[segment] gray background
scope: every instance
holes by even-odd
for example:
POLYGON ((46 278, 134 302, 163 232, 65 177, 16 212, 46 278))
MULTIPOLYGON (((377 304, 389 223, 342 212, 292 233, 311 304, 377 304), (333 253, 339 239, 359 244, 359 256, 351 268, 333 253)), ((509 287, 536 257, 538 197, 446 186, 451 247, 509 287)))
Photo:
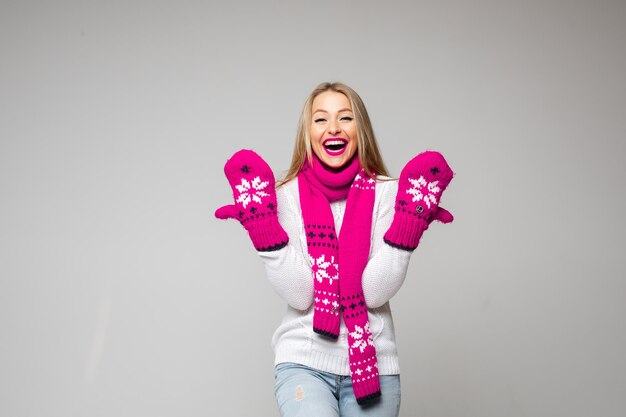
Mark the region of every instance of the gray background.
POLYGON ((443 204, 457 216, 453 225, 433 225, 414 254, 404 287, 392 301, 403 373, 403 415, 428 417, 623 416, 626 412, 626 286, 624 282, 626 82, 626 5, 624 1, 533 1, 305 2, 88 1, 1 1, 0 11, 0 416, 276 416, 270 338, 286 306, 265 280, 262 264, 239 224, 212 219, 213 209, 232 200, 221 166, 239 148, 255 148, 280 175, 289 165, 298 114, 307 94, 319 81, 341 80, 356 88, 367 104, 387 163, 395 176, 409 158, 425 148, 443 151, 456 173, 443 204))

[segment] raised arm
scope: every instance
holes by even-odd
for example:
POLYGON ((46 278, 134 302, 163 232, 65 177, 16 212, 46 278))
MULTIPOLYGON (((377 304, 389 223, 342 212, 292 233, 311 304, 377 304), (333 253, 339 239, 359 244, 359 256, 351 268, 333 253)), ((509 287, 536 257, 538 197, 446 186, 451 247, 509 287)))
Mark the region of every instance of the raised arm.
POLYGON ((377 215, 374 220, 370 256, 362 277, 362 284, 364 294, 368 308, 377 308, 385 304, 397 293, 404 281, 412 252, 405 251, 395 248, 385 243, 383 238, 385 233, 391 225, 394 214, 393 204, 397 188, 397 181, 384 181, 376 185, 380 191, 379 200, 377 207, 377 215))
POLYGON ((453 173, 442 155, 438 152, 428 151, 420 154, 407 163, 402 171, 398 182, 380 184, 384 189, 380 196, 379 211, 373 233, 371 257, 363 275, 363 289, 368 307, 375 308, 382 306, 399 290, 405 278, 411 253, 416 249, 423 233, 432 221, 436 220, 446 223, 453 221, 453 216, 446 210, 439 206, 441 195, 453 177, 453 173))
POLYGON ((299 220, 301 216, 285 191, 287 184, 277 191, 275 187, 275 177, 270 167, 259 155, 249 150, 240 150, 229 159, 223 169, 232 188, 235 204, 224 206, 216 210, 215 217, 222 219, 232 218, 239 221, 248 232, 252 243, 263 259, 269 280, 277 292, 282 297, 293 307, 300 310, 307 309, 313 302, 313 285, 310 268, 306 260, 299 237, 299 220))

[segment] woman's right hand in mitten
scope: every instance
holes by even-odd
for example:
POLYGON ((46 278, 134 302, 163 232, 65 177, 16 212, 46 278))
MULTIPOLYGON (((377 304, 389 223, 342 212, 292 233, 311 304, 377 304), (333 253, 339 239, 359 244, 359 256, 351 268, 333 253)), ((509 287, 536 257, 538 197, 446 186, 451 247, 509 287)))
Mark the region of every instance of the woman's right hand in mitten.
POLYGON ((277 204, 274 175, 268 164, 257 154, 250 150, 239 150, 225 164, 224 171, 233 191, 235 204, 223 206, 215 211, 215 217, 222 219, 234 218, 240 222, 248 232, 255 248, 259 251, 271 251, 283 248, 288 242, 288 236, 278 221, 277 214, 277 204))
POLYGON ((416 248, 423 233, 432 221, 437 220, 443 223, 450 223, 453 219, 452 213, 439 206, 441 195, 451 181, 454 174, 441 153, 433 151, 426 151, 413 158, 403 169, 399 178, 394 218, 390 227, 384 236, 385 242, 397 248, 411 251, 416 248))

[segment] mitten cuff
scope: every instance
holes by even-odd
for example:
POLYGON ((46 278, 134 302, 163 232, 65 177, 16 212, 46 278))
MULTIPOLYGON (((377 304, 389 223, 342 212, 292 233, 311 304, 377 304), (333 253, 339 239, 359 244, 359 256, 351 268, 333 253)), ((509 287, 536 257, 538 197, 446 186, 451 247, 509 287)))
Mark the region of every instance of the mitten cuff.
POLYGON ((391 246, 404 250, 411 251, 415 250, 423 233, 428 227, 429 223, 422 218, 409 214, 396 212, 392 223, 390 227, 384 235, 384 241, 391 246))
POLYGON ((248 231, 253 244, 257 251, 273 251, 278 250, 286 246, 289 240, 288 236, 278 221, 277 216, 271 215, 264 219, 246 223, 245 226, 248 231))

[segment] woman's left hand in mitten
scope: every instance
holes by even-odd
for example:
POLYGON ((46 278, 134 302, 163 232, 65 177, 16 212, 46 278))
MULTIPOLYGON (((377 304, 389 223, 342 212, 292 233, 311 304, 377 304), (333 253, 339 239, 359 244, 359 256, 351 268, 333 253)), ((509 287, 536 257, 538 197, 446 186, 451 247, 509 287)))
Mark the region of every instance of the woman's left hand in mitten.
POLYGON ((390 227, 384 236, 385 242, 392 246, 402 249, 411 251, 416 248, 423 233, 432 221, 437 220, 443 223, 450 223, 453 219, 452 213, 439 206, 441 195, 451 181, 454 174, 441 153, 433 151, 426 151, 413 158, 403 169, 399 178, 394 217, 390 227))
POLYGON ((280 224, 277 217, 277 204, 274 175, 268 164, 257 154, 250 150, 240 150, 233 155, 224 166, 224 171, 233 191, 235 204, 224 206, 216 210, 215 217, 222 219, 234 218, 240 222, 248 232, 255 248, 259 251, 271 251, 280 249, 288 244, 288 236, 280 224))

